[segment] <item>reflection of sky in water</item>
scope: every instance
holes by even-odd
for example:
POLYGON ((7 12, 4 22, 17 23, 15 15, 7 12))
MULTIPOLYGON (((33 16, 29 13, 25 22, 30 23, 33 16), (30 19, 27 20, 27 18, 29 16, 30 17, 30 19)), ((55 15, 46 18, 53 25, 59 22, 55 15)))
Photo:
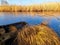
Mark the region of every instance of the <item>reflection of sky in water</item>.
POLYGON ((59 21, 60 17, 55 18, 56 17, 52 18, 54 17, 51 18, 51 17, 46 18, 48 17, 42 17, 37 15, 33 16, 30 15, 18 14, 18 16, 14 16, 14 14, 9 14, 3 13, 5 14, 0 14, 0 26, 3 25, 14 23, 22 21, 28 22, 27 23, 35 25, 36 24, 40 24, 44 19, 44 21, 47 20, 49 27, 51 27, 56 33, 57 31, 57 33, 60 37, 60 19, 59 21), (58 18, 58 20, 56 19, 58 18), (49 19, 50 19, 50 20, 49 21, 49 19))
POLYGON ((60 34, 60 20, 58 20, 55 18, 54 18, 49 22, 49 26, 53 29, 54 29, 54 32, 55 30, 58 34, 59 36, 60 34))
POLYGON ((42 17, 38 16, 35 16, 33 17, 29 15, 26 16, 22 14, 21 16, 21 14, 18 16, 10 15, 6 15, 0 16, 0 22, 1 20, 0 25, 4 25, 13 23, 17 22, 24 21, 30 24, 38 24, 43 20, 42 17))

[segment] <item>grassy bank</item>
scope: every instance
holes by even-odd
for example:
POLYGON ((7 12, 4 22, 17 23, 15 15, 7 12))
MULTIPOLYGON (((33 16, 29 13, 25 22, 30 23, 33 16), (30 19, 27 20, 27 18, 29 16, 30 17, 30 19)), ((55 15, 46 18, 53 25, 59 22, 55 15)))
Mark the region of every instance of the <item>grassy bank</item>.
POLYGON ((18 23, 18 25, 20 24, 24 27, 20 28, 22 27, 17 28, 16 25, 17 27, 16 23, 15 25, 13 24, 2 27, 0 27, 0 34, 2 34, 0 38, 0 40, 4 40, 2 42, 0 42, 0 45, 4 44, 5 45, 60 45, 60 37, 58 37, 58 35, 50 28, 44 23, 43 23, 39 25, 34 25, 30 26, 25 24, 27 23, 21 22, 23 23, 18 23), (6 32, 8 29, 10 31, 6 32), (5 31, 3 30, 7 30, 5 31), (4 36, 4 39, 3 38, 4 36))
MULTIPOLYGON (((60 45, 60 41, 59 38, 55 32, 51 29, 45 25, 43 24, 35 26, 30 26, 22 28, 20 31, 19 33, 18 31, 17 39, 18 45, 60 45)), ((15 44, 15 41, 14 42, 15 44)))

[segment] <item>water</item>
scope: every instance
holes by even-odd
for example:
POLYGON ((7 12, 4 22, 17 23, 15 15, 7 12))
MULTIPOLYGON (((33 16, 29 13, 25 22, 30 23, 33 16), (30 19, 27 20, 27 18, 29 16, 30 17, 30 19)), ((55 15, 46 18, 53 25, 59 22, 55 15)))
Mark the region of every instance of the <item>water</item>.
POLYGON ((37 25, 42 23, 43 22, 47 22, 47 25, 55 31, 58 35, 59 37, 60 35, 60 16, 50 16, 46 17, 45 15, 45 17, 37 14, 34 15, 30 14, 20 14, 20 13, 16 15, 17 14, 9 13, 0 13, 0 26, 5 25, 11 24, 14 23, 23 21, 26 22, 31 25, 37 25))

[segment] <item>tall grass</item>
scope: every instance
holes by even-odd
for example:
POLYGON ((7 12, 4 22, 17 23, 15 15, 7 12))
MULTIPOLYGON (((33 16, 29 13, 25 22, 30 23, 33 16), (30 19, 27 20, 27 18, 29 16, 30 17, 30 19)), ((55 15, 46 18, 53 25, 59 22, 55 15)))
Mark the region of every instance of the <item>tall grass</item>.
POLYGON ((60 41, 58 36, 57 35, 53 30, 48 27, 44 25, 39 25, 35 26, 27 26, 22 29, 18 32, 17 38, 18 44, 16 45, 60 45, 60 41))
POLYGON ((37 4, 33 5, 35 4, 25 6, 19 5, 21 6, 15 5, 0 5, 0 12, 60 12, 60 1, 59 3, 55 2, 51 3, 52 2, 48 3, 37 4))

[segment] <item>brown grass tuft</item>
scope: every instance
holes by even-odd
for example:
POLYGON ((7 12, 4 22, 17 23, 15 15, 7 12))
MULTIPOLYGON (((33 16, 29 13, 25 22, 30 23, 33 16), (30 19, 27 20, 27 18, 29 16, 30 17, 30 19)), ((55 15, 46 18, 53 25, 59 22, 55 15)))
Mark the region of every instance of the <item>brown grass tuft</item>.
POLYGON ((17 42, 18 40, 18 45, 60 45, 60 43, 59 39, 57 35, 54 31, 51 31, 53 30, 44 25, 39 25, 37 26, 31 26, 25 27, 21 30, 20 31, 19 33, 18 31, 17 42))

